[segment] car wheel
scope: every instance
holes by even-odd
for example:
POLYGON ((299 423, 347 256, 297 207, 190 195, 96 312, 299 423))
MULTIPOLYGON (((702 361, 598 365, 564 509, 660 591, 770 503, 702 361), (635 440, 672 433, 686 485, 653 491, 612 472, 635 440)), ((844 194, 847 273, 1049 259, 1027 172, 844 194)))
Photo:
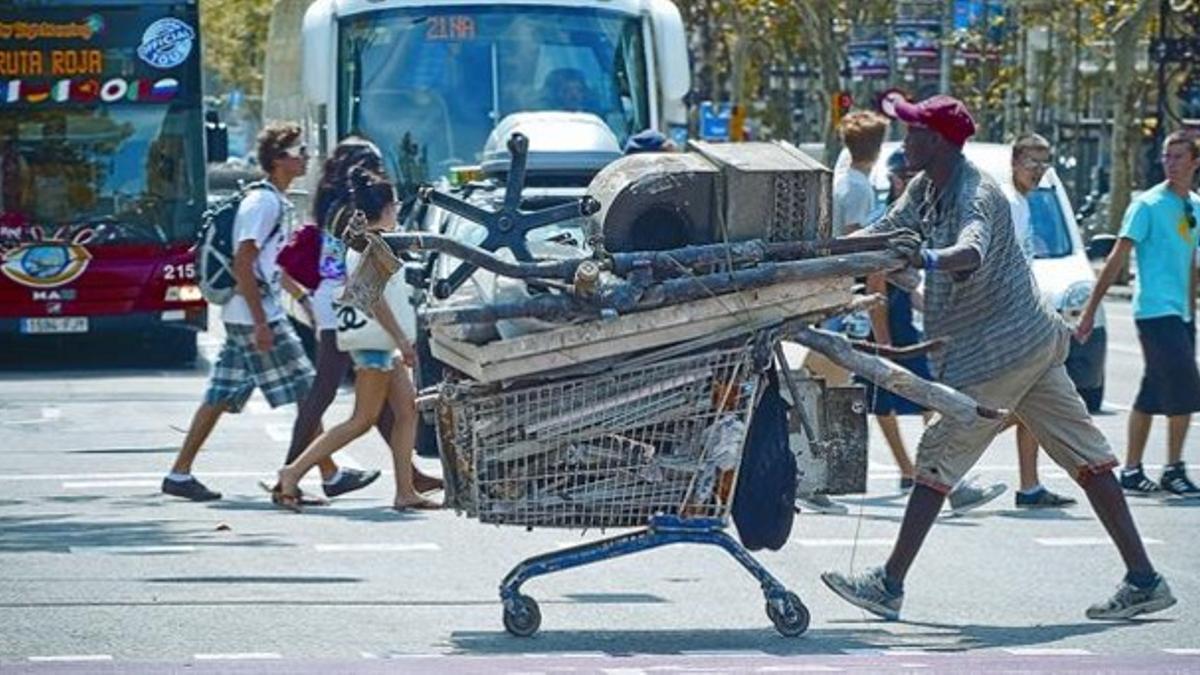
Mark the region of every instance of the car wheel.
POLYGON ((1079 393, 1085 403, 1088 412, 1094 414, 1101 411, 1104 397, 1104 382, 1102 381, 1098 387, 1079 390, 1079 393))

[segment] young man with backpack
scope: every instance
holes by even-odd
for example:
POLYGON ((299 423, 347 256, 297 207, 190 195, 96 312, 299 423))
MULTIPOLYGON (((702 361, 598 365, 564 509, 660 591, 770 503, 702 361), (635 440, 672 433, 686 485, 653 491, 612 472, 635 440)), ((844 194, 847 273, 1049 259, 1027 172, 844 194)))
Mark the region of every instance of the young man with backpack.
POLYGON ((232 250, 232 265, 217 273, 222 256, 211 236, 205 236, 199 251, 202 289, 211 300, 222 305, 222 319, 227 337, 212 371, 204 400, 194 416, 184 442, 172 468, 162 483, 162 493, 197 501, 217 500, 221 497, 190 474, 195 457, 224 412, 239 412, 256 388, 261 389, 272 408, 302 400, 310 388, 315 373, 279 302, 281 275, 275 259, 287 236, 283 224, 291 205, 283 194, 293 180, 305 174, 307 154, 297 124, 273 124, 264 129, 257 138, 257 158, 268 179, 243 191, 232 222, 232 230, 221 233, 232 250))

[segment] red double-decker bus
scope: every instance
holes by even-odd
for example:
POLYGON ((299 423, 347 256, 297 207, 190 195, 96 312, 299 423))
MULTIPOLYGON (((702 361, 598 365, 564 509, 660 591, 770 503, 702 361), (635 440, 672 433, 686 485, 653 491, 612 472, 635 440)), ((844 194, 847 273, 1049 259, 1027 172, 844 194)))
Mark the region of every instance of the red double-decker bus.
POLYGON ((207 310, 195 282, 194 256, 190 251, 206 200, 198 9, 194 0, 105 0, 17 0, 0 5, 0 337, 15 344, 82 339, 104 339, 121 333, 145 340, 144 349, 164 360, 189 361, 196 356, 196 332, 206 326, 207 310))

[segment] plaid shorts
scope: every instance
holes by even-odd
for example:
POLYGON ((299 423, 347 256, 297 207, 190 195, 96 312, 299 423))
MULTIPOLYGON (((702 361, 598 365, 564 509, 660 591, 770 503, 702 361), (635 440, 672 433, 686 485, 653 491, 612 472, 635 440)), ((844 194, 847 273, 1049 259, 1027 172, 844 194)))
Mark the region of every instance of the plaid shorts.
POLYGON ((315 374, 299 340, 286 319, 269 323, 274 336, 273 348, 268 352, 259 352, 254 348, 253 326, 225 323, 226 338, 212 372, 204 400, 209 405, 225 404, 229 412, 240 412, 256 387, 261 390, 272 408, 302 400, 312 386, 315 374))

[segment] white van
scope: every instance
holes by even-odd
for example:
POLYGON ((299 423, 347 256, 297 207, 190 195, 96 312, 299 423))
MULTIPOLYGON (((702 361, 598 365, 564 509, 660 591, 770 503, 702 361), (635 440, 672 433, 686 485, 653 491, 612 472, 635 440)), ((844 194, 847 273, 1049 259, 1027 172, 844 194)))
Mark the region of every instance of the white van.
MULTIPOLYGON (((1068 196, 1055 170, 1050 168, 1038 187, 1028 195, 1035 253, 1032 268, 1038 284, 1049 304, 1072 325, 1076 324, 1090 296, 1095 280, 1068 196)), ((1073 340, 1066 367, 1090 412, 1099 412, 1103 399, 1107 341, 1105 316, 1102 305, 1096 316, 1094 333, 1085 345, 1073 340)), ((1011 182, 1011 146, 1006 144, 984 143, 968 143, 963 150, 966 158, 1002 185, 1011 182)), ((871 179, 882 211, 886 206, 889 189, 886 165, 888 157, 903 145, 899 142, 884 143, 878 162, 872 170, 871 179)), ((844 149, 838 163, 839 167, 849 165, 848 153, 844 149)))

